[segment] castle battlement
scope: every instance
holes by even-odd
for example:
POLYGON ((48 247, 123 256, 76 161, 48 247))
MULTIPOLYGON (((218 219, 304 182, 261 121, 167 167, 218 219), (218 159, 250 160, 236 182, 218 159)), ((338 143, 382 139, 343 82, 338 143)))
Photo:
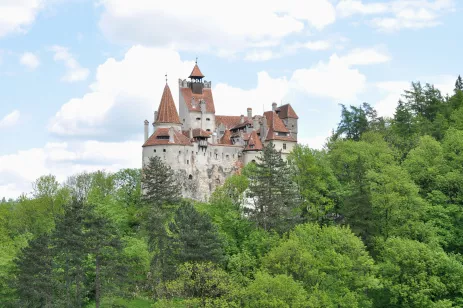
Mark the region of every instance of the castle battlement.
POLYGON ((215 103, 212 96, 211 81, 203 81, 204 76, 196 63, 189 77, 191 79, 178 79, 179 93, 179 110, 177 110, 169 87, 166 83, 153 123, 153 132, 149 134, 149 122, 145 119, 145 140, 142 153, 142 165, 148 163, 150 157, 156 156, 160 158, 175 171, 176 176, 184 197, 200 200, 206 200, 217 187, 223 184, 226 178, 240 171, 243 166, 256 160, 265 145, 271 142, 286 157, 297 143, 297 127, 298 117, 289 103, 278 107, 276 103, 272 103, 272 108, 261 115, 252 115, 252 108, 247 108, 246 116, 242 115, 215 115, 215 103))

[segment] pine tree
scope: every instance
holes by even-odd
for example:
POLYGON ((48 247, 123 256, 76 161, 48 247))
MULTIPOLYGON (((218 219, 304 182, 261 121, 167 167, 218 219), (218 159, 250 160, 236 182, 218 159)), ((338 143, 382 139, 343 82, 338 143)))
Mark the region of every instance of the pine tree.
POLYGON ((100 308, 100 301, 106 290, 105 287, 111 284, 115 286, 117 278, 123 277, 123 266, 121 266, 118 257, 122 249, 122 245, 119 237, 115 229, 107 218, 95 212, 93 206, 87 206, 85 213, 85 221, 84 225, 86 230, 85 234, 86 244, 86 249, 90 253, 95 265, 94 285, 95 293, 95 300, 96 308, 100 308))
POLYGON ((55 259, 61 269, 60 272, 62 276, 58 278, 61 282, 60 287, 65 289, 60 294, 65 296, 60 299, 64 302, 63 307, 81 307, 84 296, 84 263, 86 256, 84 226, 85 210, 83 201, 74 197, 71 202, 66 206, 64 214, 58 221, 53 235, 53 239, 55 259))
POLYGON ((29 241, 29 246, 23 249, 16 261, 16 288, 19 299, 19 307, 53 307, 53 283, 52 264, 53 260, 50 236, 46 234, 29 241))
POLYGON ((463 81, 460 75, 459 75, 455 83, 455 90, 454 90, 456 94, 459 91, 463 91, 463 81))
POLYGON ((163 163, 159 157, 151 157, 147 165, 143 169, 142 180, 143 198, 145 202, 151 206, 163 206, 176 204, 180 199, 180 191, 179 186, 175 179, 173 170, 168 166, 163 163))
POLYGON ((173 222, 169 223, 169 229, 170 233, 169 240, 169 244, 175 257, 175 260, 180 263, 191 262, 210 261, 216 263, 220 263, 223 258, 223 250, 216 227, 212 224, 211 220, 207 214, 198 213, 192 204, 188 203, 183 203, 178 209, 175 214, 173 222))
POLYGON ((280 152, 275 150, 273 143, 269 143, 263 150, 254 167, 249 173, 249 197, 253 198, 254 202, 254 209, 251 210, 250 216, 258 225, 266 230, 276 230, 280 232, 286 232, 296 222, 297 218, 295 211, 299 203, 299 199, 296 186, 292 180, 292 175, 290 167, 283 159, 280 152))

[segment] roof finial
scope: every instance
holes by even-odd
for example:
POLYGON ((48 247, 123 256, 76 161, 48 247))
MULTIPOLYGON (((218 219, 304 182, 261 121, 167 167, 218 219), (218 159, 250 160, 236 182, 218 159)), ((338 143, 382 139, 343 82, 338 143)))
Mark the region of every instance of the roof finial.
POLYGON ((198 57, 196 57, 195 63, 197 66, 198 57))
POLYGON ((167 79, 168 76, 166 72, 165 76, 166 80, 166 85, 168 82, 168 77, 167 79))

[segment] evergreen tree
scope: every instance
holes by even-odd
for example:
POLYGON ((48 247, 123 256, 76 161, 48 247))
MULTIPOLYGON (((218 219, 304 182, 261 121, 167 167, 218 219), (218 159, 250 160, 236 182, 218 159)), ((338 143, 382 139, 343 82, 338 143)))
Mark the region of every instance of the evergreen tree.
POLYGON ((85 243, 86 243, 83 225, 85 217, 85 210, 83 201, 74 197, 70 203, 65 208, 64 215, 58 221, 53 235, 53 239, 55 250, 56 261, 61 269, 60 272, 62 276, 57 278, 62 282, 59 287, 64 288, 60 293, 63 303, 62 307, 81 307, 84 296, 84 274, 85 276, 84 263, 86 258, 85 243))
POLYGON ((463 81, 460 75, 459 75, 455 83, 455 90, 454 90, 456 94, 459 91, 463 91, 463 81))
POLYGON ((220 263, 223 259, 223 251, 220 239, 216 228, 212 223, 210 217, 197 211, 191 203, 183 203, 178 209, 175 214, 174 219, 169 225, 169 246, 171 247, 175 260, 179 263, 191 262, 210 261, 216 263, 220 263))
POLYGON ((29 246, 23 249, 16 260, 16 288, 19 299, 19 307, 44 307, 46 308, 53 307, 53 269, 52 265, 53 261, 51 246, 50 236, 45 234, 29 242, 29 246))
POLYGON ((108 293, 110 288, 116 285, 121 285, 121 279, 125 271, 120 261, 120 254, 122 247, 120 239, 116 231, 111 225, 110 221, 105 217, 95 212, 93 206, 87 206, 84 225, 86 230, 85 234, 86 244, 86 249, 90 254, 95 266, 94 281, 95 302, 96 308, 100 308, 100 302, 103 294, 108 293))
POLYGON ((384 120, 377 116, 377 112, 367 103, 364 103, 358 107, 354 106, 350 106, 350 110, 347 109, 345 105, 341 105, 342 109, 341 116, 341 120, 335 133, 335 137, 345 136, 346 139, 351 139, 356 141, 360 140, 361 135, 367 131, 372 130, 379 130, 383 129, 384 125, 384 120))
POLYGON ((175 179, 174 172, 169 166, 164 164, 159 157, 150 157, 148 164, 143 168, 142 177, 143 200, 151 206, 156 206, 175 205, 180 199, 180 191, 179 186, 175 179))
POLYGON ((292 171, 288 164, 284 161, 279 151, 275 150, 275 147, 271 141, 263 150, 254 167, 249 171, 249 197, 253 198, 254 202, 254 207, 250 212, 250 216, 258 225, 266 230, 276 230, 284 233, 298 220, 296 211, 300 200, 295 183, 293 181, 292 171))

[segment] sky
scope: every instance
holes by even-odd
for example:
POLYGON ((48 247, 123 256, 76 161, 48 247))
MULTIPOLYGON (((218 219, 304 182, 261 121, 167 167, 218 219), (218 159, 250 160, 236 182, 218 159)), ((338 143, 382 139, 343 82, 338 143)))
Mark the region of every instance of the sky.
POLYGON ((403 91, 414 81, 433 84, 444 93, 451 93, 458 74, 463 73, 462 0, 266 0, 202 1, 114 0, 0 0, 0 197, 13 198, 32 190, 32 182, 42 175, 54 174, 60 182, 73 174, 85 171, 105 170, 111 172, 124 168, 141 168, 144 119, 153 120, 153 114, 159 104, 167 72, 169 84, 178 105, 178 78, 186 79, 193 68, 196 57, 206 80, 211 81, 217 114, 230 115, 245 114, 247 106, 253 108, 254 115, 270 109, 272 102, 291 104, 299 117, 299 142, 320 149, 340 119, 340 105, 359 105, 365 101, 373 106, 381 116, 392 116, 403 91))

